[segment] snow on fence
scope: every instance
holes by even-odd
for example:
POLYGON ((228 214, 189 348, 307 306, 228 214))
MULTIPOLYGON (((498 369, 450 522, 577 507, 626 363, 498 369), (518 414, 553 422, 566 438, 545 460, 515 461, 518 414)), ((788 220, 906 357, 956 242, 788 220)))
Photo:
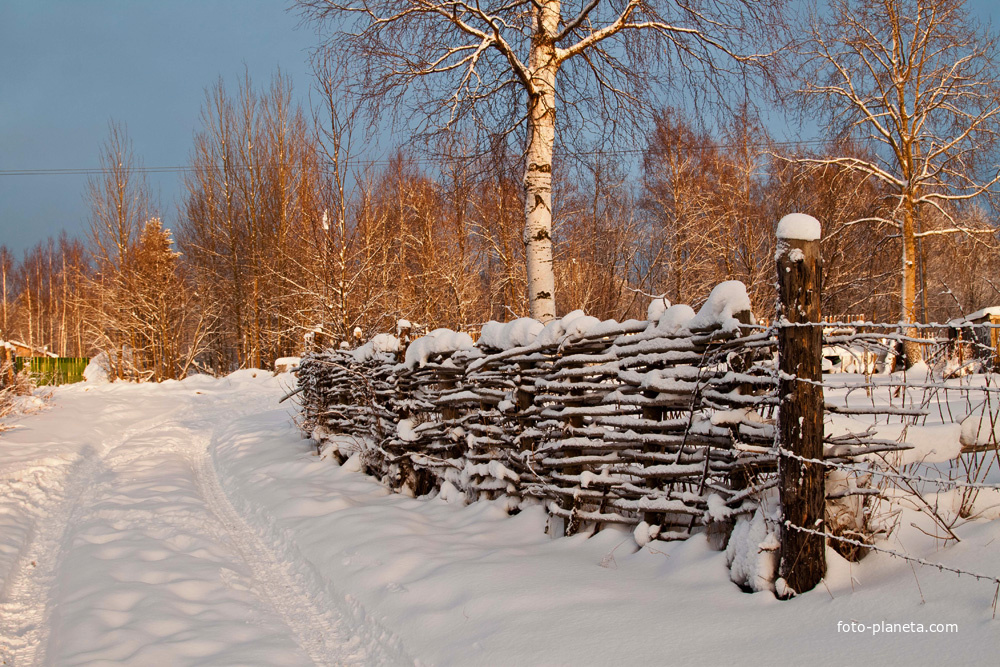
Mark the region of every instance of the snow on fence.
POLYGON ((997 457, 998 391, 988 375, 965 375, 945 351, 957 349, 950 339, 920 338, 941 369, 936 377, 924 364, 905 374, 891 373, 893 351, 914 334, 910 326, 824 323, 818 311, 818 236, 793 226, 779 244, 777 261, 783 305, 777 322, 768 329, 756 324, 742 283, 719 284, 697 314, 688 306, 653 301, 646 321, 602 322, 576 311, 545 326, 529 319, 485 325, 476 344, 467 334, 439 329, 412 342, 382 333, 357 350, 330 350, 305 357, 298 371, 304 430, 316 440, 318 449, 371 474, 398 491, 418 496, 435 492, 448 501, 502 500, 512 513, 527 504, 544 503, 553 535, 599 530, 608 524, 628 525, 640 547, 652 540, 679 540, 704 531, 717 549, 726 547, 734 581, 749 589, 768 588, 785 597, 812 588, 824 574, 826 541, 854 560, 871 549, 909 557, 874 544, 878 535, 888 532, 900 495, 933 518, 944 540, 956 537, 948 525, 972 511, 978 492, 998 493, 985 479, 997 457), (823 353, 831 347, 860 351, 866 362, 853 374, 821 376, 823 353), (946 517, 930 492, 959 493, 961 509, 946 517))

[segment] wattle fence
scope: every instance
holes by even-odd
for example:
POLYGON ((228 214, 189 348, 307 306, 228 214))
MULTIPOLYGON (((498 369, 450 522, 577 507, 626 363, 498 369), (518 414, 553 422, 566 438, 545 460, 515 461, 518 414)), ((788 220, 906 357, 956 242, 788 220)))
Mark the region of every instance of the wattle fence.
MULTIPOLYGON (((580 335, 500 350, 485 345, 430 354, 423 363, 399 364, 395 353, 360 355, 333 350, 304 359, 299 372, 307 428, 322 439, 329 434, 354 436, 367 472, 420 496, 438 488, 470 499, 509 497, 512 510, 526 499, 542 499, 562 532, 570 535, 586 525, 647 523, 649 536, 683 540, 695 527, 730 521, 734 512, 749 511, 752 494, 760 491, 759 473, 775 471, 774 456, 766 452, 774 440, 774 425, 767 422, 776 401, 774 372, 766 366, 774 346, 773 336, 758 327, 713 328, 695 333, 671 333, 639 321, 604 325, 580 335)), ((342 456, 353 451, 348 443, 341 446, 342 456)))
MULTIPOLYGON (((937 405, 941 423, 955 423, 955 442, 973 418, 978 419, 968 450, 995 456, 997 418, 990 387, 964 385, 961 381, 911 386, 892 375, 876 376, 876 353, 884 359, 914 332, 823 323, 819 311, 820 265, 816 234, 787 233, 780 241, 777 262, 781 300, 778 321, 769 328, 756 324, 742 283, 719 284, 697 314, 684 304, 650 313, 649 321, 601 322, 576 312, 545 326, 529 320, 485 325, 477 344, 468 335, 439 329, 415 340, 382 334, 357 350, 329 350, 304 358, 298 372, 303 428, 323 451, 344 462, 352 456, 362 469, 398 491, 418 496, 434 492, 449 500, 501 500, 512 513, 529 504, 543 504, 550 517, 549 532, 556 536, 598 530, 610 524, 630 527, 640 547, 652 540, 679 540, 703 532, 718 549, 741 539, 752 556, 773 557, 778 580, 768 583, 782 598, 814 587, 824 574, 826 540, 854 559, 875 546, 872 504, 886 489, 886 480, 901 480, 915 493, 923 478, 912 469, 871 463, 910 447, 907 435, 917 433, 937 405), (860 354, 862 370, 843 385, 823 385, 823 346, 839 355, 860 354), (759 536, 732 533, 739 516, 767 525, 759 536)), ((964 478, 936 479, 935 483, 966 490, 993 489, 967 470, 964 478)), ((756 589, 752 563, 740 584, 756 589)), ((948 340, 923 341, 925 345, 947 348, 948 340)))

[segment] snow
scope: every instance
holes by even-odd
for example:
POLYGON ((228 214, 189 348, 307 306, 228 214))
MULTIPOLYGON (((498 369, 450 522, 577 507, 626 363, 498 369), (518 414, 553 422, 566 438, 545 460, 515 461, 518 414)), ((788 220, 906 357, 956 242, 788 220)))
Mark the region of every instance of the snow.
POLYGON ((859 373, 874 373, 878 364, 878 354, 874 351, 860 346, 850 347, 838 345, 824 347, 822 351, 824 367, 824 372, 859 373), (835 364, 829 357, 839 358, 839 362, 835 364))
POLYGON ((668 335, 676 335, 686 328, 696 315, 694 310, 689 306, 685 304, 677 304, 669 307, 662 313, 656 325, 657 330, 662 333, 668 335))
POLYGON ((376 335, 366 343, 351 352, 352 356, 359 364, 375 358, 382 354, 399 352, 400 346, 400 341, 394 336, 384 333, 376 335))
POLYGON ((641 548, 649 544, 652 540, 656 538, 660 531, 660 525, 651 526, 644 521, 640 521, 636 526, 633 532, 633 536, 637 545, 641 548))
POLYGON ((444 328, 439 328, 413 341, 406 350, 403 365, 412 369, 420 366, 424 366, 431 357, 437 354, 446 354, 464 349, 472 348, 474 343, 471 337, 463 332, 457 332, 444 328))
POLYGON ((599 475, 588 471, 583 471, 580 476, 581 488, 586 489, 593 485, 597 485, 611 483, 619 480, 610 476, 606 466, 599 475))
POLYGON ((48 345, 41 348, 30 345, 18 340, 12 340, 8 341, 0 340, 0 348, 7 349, 14 352, 18 348, 33 350, 36 356, 40 353, 46 357, 51 358, 58 358, 58 354, 52 352, 47 349, 48 345))
POLYGON ((544 327, 543 323, 530 318, 519 318, 507 323, 501 323, 494 321, 490 321, 483 325, 477 346, 485 348, 490 348, 503 351, 532 344, 544 327))
POLYGON ((957 323, 971 322, 992 316, 1000 316, 1000 306, 996 306, 992 307, 986 307, 957 320, 951 321, 957 323))
POLYGON ((110 382, 110 372, 108 356, 105 352, 101 352, 93 358, 91 358, 84 370, 83 375, 85 382, 97 384, 110 382))
POLYGON ((745 312, 750 313, 751 303, 744 284, 739 281, 725 281, 715 286, 704 304, 695 316, 687 322, 687 328, 693 331, 718 328, 728 331, 736 330, 741 323, 735 318, 736 314, 745 312))
POLYGON ((776 232, 777 239, 788 240, 814 241, 821 239, 821 225, 817 219, 809 215, 798 213, 793 213, 785 216, 779 221, 776 232))
MULTIPOLYGON (((47 410, 13 421, 0 442, 0 662, 14 652, 15 664, 258 665, 339 664, 693 664, 833 662, 853 653, 891 664, 982 664, 1000 645, 991 609, 995 586, 873 554, 853 565, 828 550, 829 570, 824 584, 785 603, 769 593, 745 594, 729 580, 728 555, 743 581, 766 591, 773 568, 775 533, 763 515, 738 524, 729 553, 713 551, 702 534, 682 542, 654 542, 649 526, 555 539, 545 535, 546 513, 535 505, 509 517, 501 501, 464 504, 464 494, 447 484, 436 498, 404 498, 361 473, 364 458, 355 452, 343 467, 315 454, 315 443, 298 435, 294 407, 277 401, 288 392, 287 377, 249 369, 218 380, 203 375, 159 385, 84 383, 55 388, 47 410), (958 634, 838 633, 838 622, 958 623, 958 634)), ((927 535, 934 529, 925 516, 901 506, 900 529, 888 546, 955 567, 996 575, 1000 524, 982 520, 960 521, 961 543, 945 546, 927 535)), ((499 463, 483 471, 505 482, 517 475, 499 463)))
POLYGON ((585 336, 601 336, 620 333, 623 324, 631 326, 641 324, 632 319, 622 324, 613 320, 602 321, 585 313, 581 310, 575 310, 544 325, 539 321, 524 317, 505 323, 491 321, 484 324, 476 345, 480 348, 504 351, 522 347, 543 348, 559 344, 568 339, 573 339, 585 336))
POLYGON ((588 337, 599 337, 613 335, 620 335, 625 329, 634 332, 643 330, 647 322, 631 319, 620 322, 613 319, 607 319, 589 328, 587 332, 588 337))
POLYGON ((741 408, 743 409, 725 410, 717 410, 713 412, 710 417, 710 424, 718 426, 736 426, 743 422, 764 423, 760 415, 750 408, 741 408))
POLYGON ((586 335, 593 329, 600 327, 602 323, 598 318, 586 315, 582 310, 575 310, 558 319, 549 322, 538 334, 535 341, 536 345, 543 347, 555 345, 568 338, 578 338, 586 335))
POLYGON ((763 511, 759 508, 751 518, 740 518, 736 524, 726 550, 726 560, 730 567, 730 576, 733 582, 744 588, 757 592, 775 590, 775 580, 777 565, 777 552, 780 545, 775 534, 769 526, 763 511))
POLYGON ((894 453, 893 460, 897 465, 907 465, 913 463, 943 463, 956 460, 961 455, 962 447, 961 437, 964 432, 964 425, 952 423, 912 426, 906 429, 905 442, 913 448, 894 453))
POLYGON ((960 444, 969 447, 997 445, 1000 441, 1000 419, 992 418, 989 413, 984 415, 981 411, 970 415, 961 422, 959 440, 960 444))
POLYGON ((647 321, 653 322, 658 320, 661 316, 671 305, 670 301, 663 295, 653 298, 647 308, 647 321))
POLYGON ((402 442, 412 442, 418 439, 419 435, 414 430, 415 425, 413 421, 409 419, 401 419, 396 426, 397 436, 402 442))
POLYGON ((296 370, 301 362, 301 357, 296 356, 292 357, 282 357, 275 360, 275 372, 281 373, 296 370))
POLYGON ((564 321, 563 325, 565 330, 565 339, 569 339, 583 337, 589 335, 591 331, 602 325, 602 321, 595 317, 586 315, 577 317, 568 322, 564 321))

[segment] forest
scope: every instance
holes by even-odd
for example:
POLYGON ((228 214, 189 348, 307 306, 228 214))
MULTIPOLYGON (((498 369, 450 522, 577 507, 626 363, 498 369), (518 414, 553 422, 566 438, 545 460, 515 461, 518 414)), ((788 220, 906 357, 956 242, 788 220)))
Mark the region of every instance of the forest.
MULTIPOLYGON (((0 244, 0 340, 18 340, 64 357, 107 354, 116 378, 160 380, 273 365, 274 360, 318 347, 363 341, 405 319, 420 327, 475 331, 489 320, 508 321, 530 313, 525 233, 526 155, 535 130, 523 123, 504 127, 458 110, 431 131, 402 123, 393 146, 375 159, 366 150, 377 115, 370 105, 398 103, 395 87, 359 97, 341 65, 358 44, 328 42, 317 50, 309 107, 303 106, 287 77, 278 71, 268 82, 220 80, 208 86, 184 174, 185 197, 174 210, 157 210, 125 122, 111 121, 99 154, 101 172, 87 184, 87 236, 51 238, 18 256, 0 244)), ((994 204, 1000 87, 994 34, 969 18, 962 3, 948 0, 839 0, 787 44, 788 61, 770 58, 756 72, 767 104, 715 104, 713 112, 657 94, 641 99, 615 78, 625 65, 614 57, 630 42, 595 52, 595 75, 625 97, 605 104, 603 129, 585 131, 572 123, 590 108, 570 69, 556 98, 571 113, 560 113, 551 169, 552 265, 557 315, 579 309, 600 319, 642 317, 652 295, 698 307, 724 279, 745 282, 757 318, 767 321, 774 313, 775 224, 784 214, 801 210, 823 223, 823 313, 835 318, 890 322, 944 322, 1000 302, 995 279, 1000 262, 994 204), (807 114, 820 128, 799 143, 776 137, 772 116, 807 114), (865 30, 872 12, 888 11, 884 30, 865 30), (623 109, 635 119, 626 130, 617 117, 623 109)), ((675 63, 713 90, 724 67, 711 61, 706 72, 675 63)), ((563 20, 569 38, 600 17, 584 7, 585 20, 563 20)), ((422 77, 457 76, 445 68, 412 73, 408 86, 422 77)), ((329 20, 317 3, 302 2, 307 19, 329 20)), ((730 2, 753 18, 754 3, 730 2)), ((719 23, 700 16, 705 31, 719 23)))

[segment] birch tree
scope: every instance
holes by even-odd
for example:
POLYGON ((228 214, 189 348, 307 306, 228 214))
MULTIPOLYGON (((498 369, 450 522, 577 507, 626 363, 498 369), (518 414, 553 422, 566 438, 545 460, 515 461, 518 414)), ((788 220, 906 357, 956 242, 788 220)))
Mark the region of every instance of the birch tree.
POLYGON ((10 296, 11 292, 8 286, 8 280, 11 275, 14 263, 12 254, 6 245, 0 244, 0 341, 5 340, 9 335, 10 313, 10 296))
MULTIPOLYGON (((844 135, 851 135, 872 151, 872 158, 850 155, 805 159, 812 164, 832 164, 883 183, 891 198, 890 214, 857 219, 878 226, 886 236, 897 236, 901 239, 900 276, 900 315, 902 322, 916 323, 919 244, 928 237, 955 234, 989 237, 995 230, 963 224, 955 212, 965 205, 994 192, 999 177, 992 157, 1000 128, 1000 75, 998 69, 996 36, 979 27, 966 13, 962 0, 834 0, 827 13, 812 19, 796 90, 806 105, 816 109, 844 135), (925 212, 933 211, 949 223, 930 230, 922 226, 925 212)), ((919 346, 911 345, 906 349, 911 362, 920 361, 919 346)))
POLYGON ((498 0, 469 3, 464 0, 298 0, 304 16, 315 24, 323 40, 320 53, 336 56, 353 81, 353 92, 368 103, 373 115, 388 114, 423 133, 449 128, 471 129, 485 141, 488 136, 522 136, 524 141, 523 197, 529 315, 545 322, 556 314, 552 245, 552 169, 556 136, 591 136, 601 128, 614 132, 644 118, 647 102, 664 92, 663 84, 684 82, 686 88, 704 83, 706 75, 739 69, 760 61, 743 46, 766 43, 761 34, 779 24, 774 15, 784 0, 707 0, 695 3, 679 0, 498 0))

